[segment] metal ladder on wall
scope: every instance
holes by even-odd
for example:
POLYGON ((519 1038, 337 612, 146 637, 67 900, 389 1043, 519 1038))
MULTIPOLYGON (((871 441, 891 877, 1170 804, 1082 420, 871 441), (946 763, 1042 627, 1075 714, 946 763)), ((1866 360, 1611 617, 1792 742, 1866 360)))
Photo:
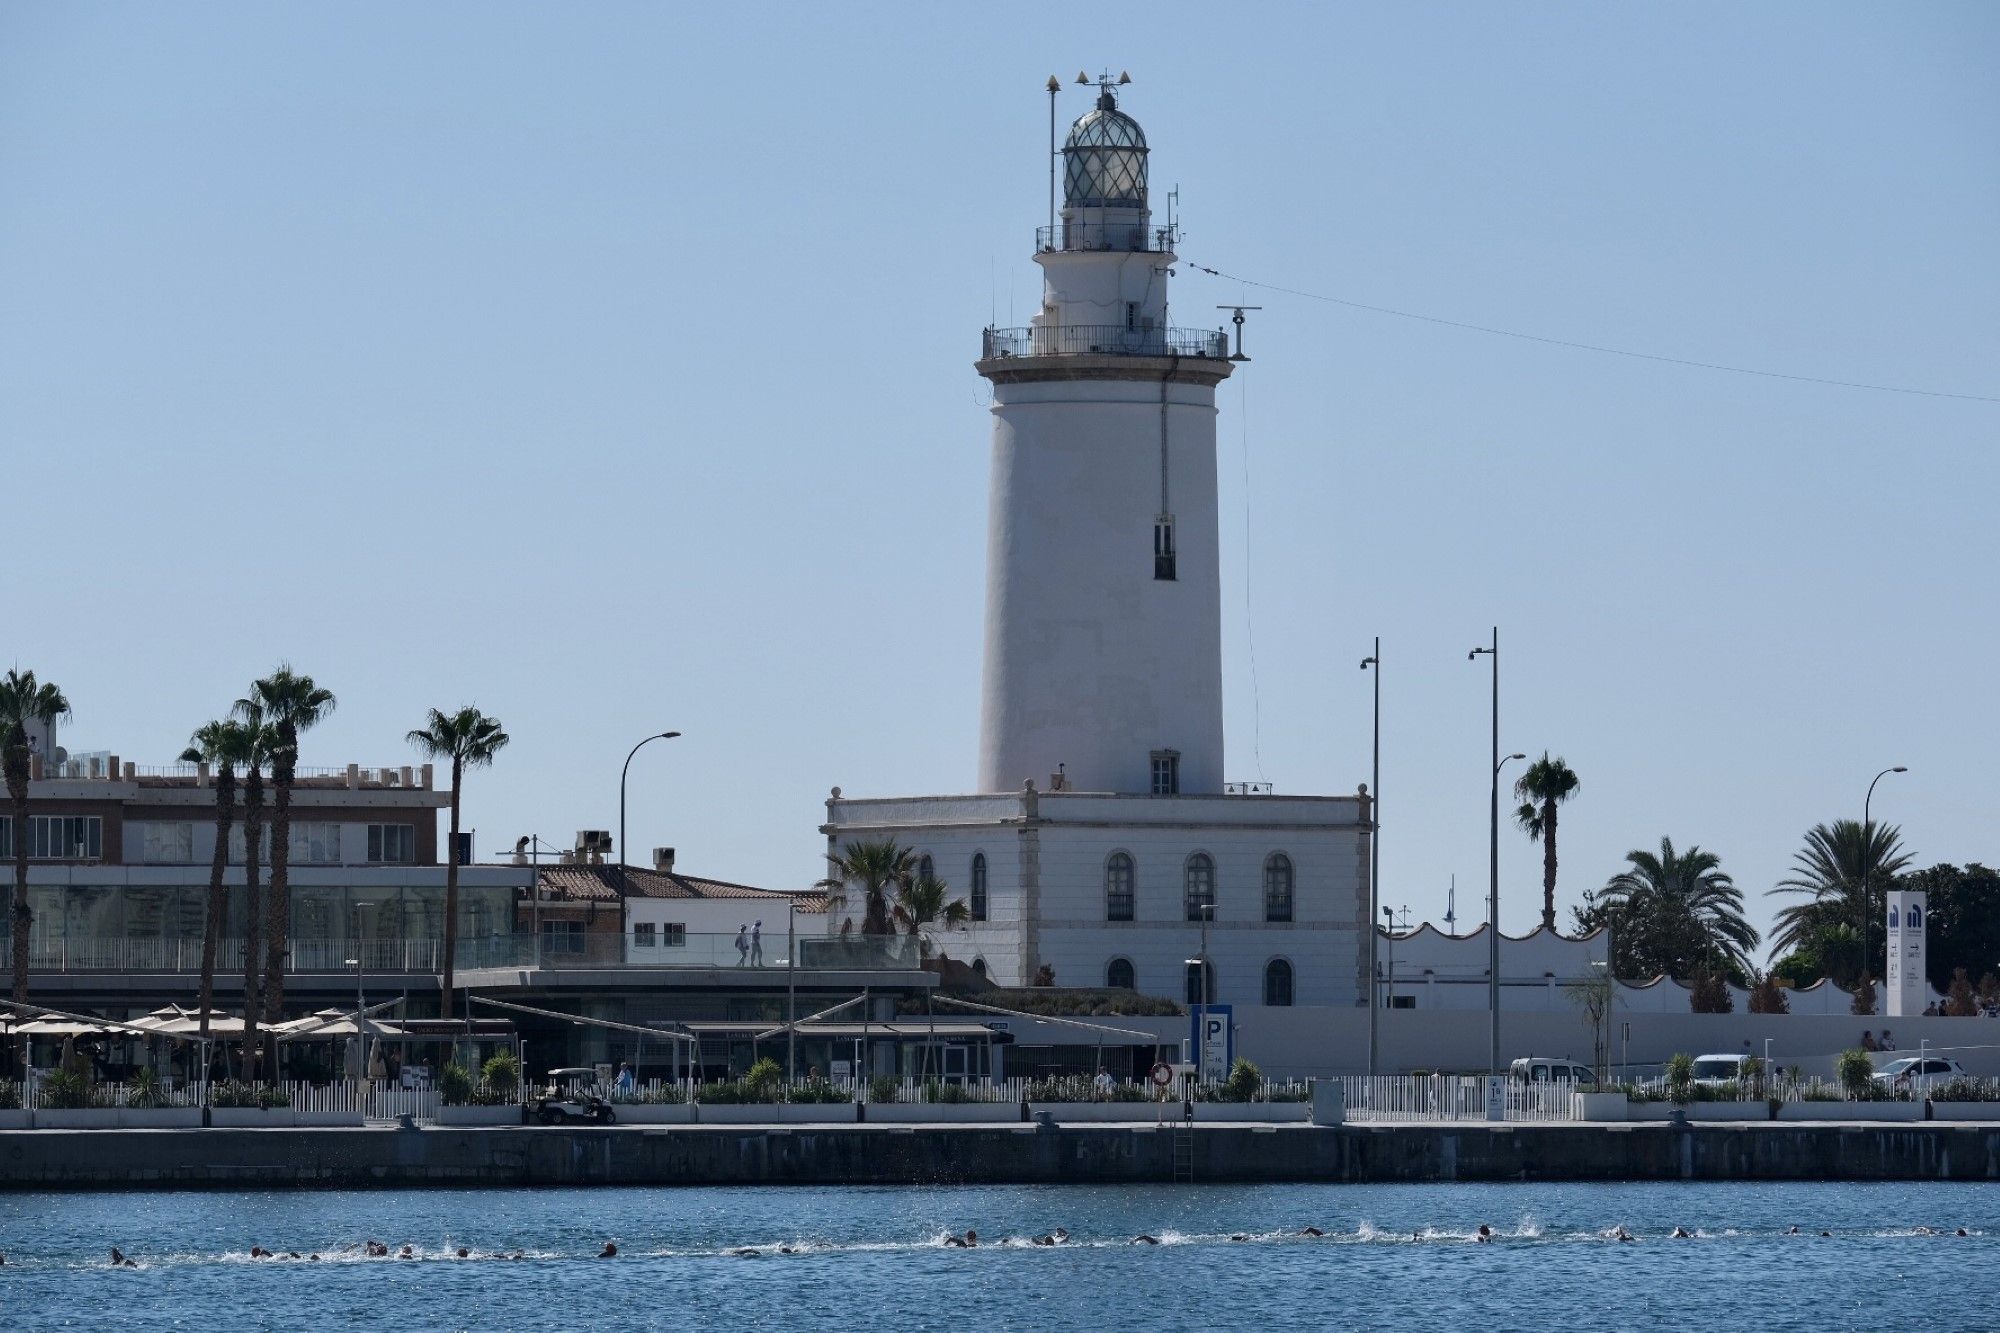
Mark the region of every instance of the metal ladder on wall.
POLYGON ((1192 1183, 1194 1176, 1194 1134, 1190 1123, 1184 1121, 1173 1130, 1173 1183, 1192 1183))

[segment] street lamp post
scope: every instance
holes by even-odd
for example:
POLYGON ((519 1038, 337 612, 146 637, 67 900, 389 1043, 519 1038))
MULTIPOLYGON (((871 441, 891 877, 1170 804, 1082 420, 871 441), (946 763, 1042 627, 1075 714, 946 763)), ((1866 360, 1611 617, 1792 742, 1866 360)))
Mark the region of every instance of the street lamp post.
POLYGON ((1498 913, 1498 797, 1500 774, 1506 763, 1527 758, 1525 754, 1516 753, 1497 760, 1493 770, 1490 817, 1489 940, 1490 1073, 1500 1073, 1500 1023, 1501 1001, 1499 972, 1500 964, 1498 913))
POLYGON ((1864 801, 1864 815, 1861 852, 1864 863, 1859 895, 1860 927, 1859 943, 1860 951, 1860 980, 1869 976, 1867 938, 1871 914, 1870 889, 1874 867, 1866 863, 1872 844, 1872 824, 1871 811, 1873 790, 1882 777, 1894 773, 1899 774, 1907 772, 1907 767, 1899 765, 1884 769, 1871 780, 1864 801))
POLYGON ((618 858, 619 880, 618 888, 620 913, 621 957, 626 946, 624 938, 628 928, 626 899, 627 895, 626 866, 628 855, 626 844, 626 782, 631 761, 641 747, 654 740, 673 739, 682 735, 677 731, 663 731, 646 737, 633 746, 621 770, 619 840, 616 852, 618 858))
POLYGON ((796 951, 796 900, 788 896, 787 1003, 787 1034, 788 1038, 787 1059, 787 1082, 796 1082, 795 1060, 796 1056, 796 951))
POLYGON ((1197 968, 1197 1018, 1193 1057, 1195 1082, 1200 1081, 1205 1065, 1206 1013, 1209 999, 1210 981, 1208 938, 1208 927, 1214 911, 1213 901, 1200 904, 1199 957, 1187 960, 1189 965, 1197 968))
POLYGON ((1367 1072, 1370 1077, 1377 1075, 1379 1033, 1377 983, 1379 945, 1373 921, 1380 904, 1379 876, 1380 724, 1380 693, 1381 677, 1380 640, 1378 635, 1374 641, 1374 652, 1359 664, 1362 670, 1373 669, 1373 737, 1370 800, 1369 911, 1368 989, 1367 1072))

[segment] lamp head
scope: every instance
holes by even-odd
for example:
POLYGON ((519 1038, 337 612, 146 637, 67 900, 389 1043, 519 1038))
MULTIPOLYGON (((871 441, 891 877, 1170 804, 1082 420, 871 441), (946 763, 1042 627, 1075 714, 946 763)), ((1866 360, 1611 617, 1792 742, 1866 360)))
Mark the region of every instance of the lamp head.
POLYGON ((1894 773, 1904 773, 1908 771, 1907 766, 1895 766, 1890 771, 1894 773))
POLYGON ((1515 753, 1507 756, 1507 761, 1526 759, 1526 755, 1522 753, 1515 753))
POLYGON ((680 737, 682 733, 670 730, 658 734, 658 738, 663 739, 672 739, 680 737))
POLYGON ((1046 90, 1052 94, 1057 93, 1061 86, 1058 77, 1052 74, 1047 81, 1046 90))

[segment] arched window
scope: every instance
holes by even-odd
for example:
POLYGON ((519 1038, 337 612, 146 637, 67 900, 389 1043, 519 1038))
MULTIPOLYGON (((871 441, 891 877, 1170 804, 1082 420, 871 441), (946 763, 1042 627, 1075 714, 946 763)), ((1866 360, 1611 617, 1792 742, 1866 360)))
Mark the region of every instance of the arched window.
POLYGON ((1108 963, 1106 971, 1106 983, 1107 988, 1136 990, 1135 969, 1130 960, 1123 958, 1114 958, 1108 963))
POLYGON ((1200 961, 1189 961, 1186 966, 1186 1002, 1191 1005, 1203 1003, 1201 983, 1205 975, 1207 995, 1205 1003, 1212 1004, 1216 1002, 1216 980, 1211 959, 1205 964, 1200 961))
POLYGON ((1196 852, 1186 860, 1184 872, 1184 894, 1185 920, 1200 921, 1212 918, 1215 901, 1215 872, 1213 859, 1205 853, 1196 852))
POLYGON ((918 858, 915 877, 920 882, 928 880, 936 880, 934 858, 926 852, 918 858))
POLYGON ((975 922, 985 922, 988 918, 987 860, 981 851, 975 854, 972 860, 970 874, 970 896, 969 905, 970 919, 975 922))
POLYGON ((988 971, 986 962, 983 958, 975 958, 972 964, 973 969, 977 975, 983 978, 987 977, 988 971))
POLYGON ((1130 922, 1134 920, 1135 875, 1133 859, 1128 853, 1116 852, 1107 859, 1105 870, 1105 902, 1106 920, 1110 922, 1130 922))
POLYGON ((1294 876, 1292 862, 1283 853, 1274 853, 1266 859, 1264 869, 1264 907, 1266 922, 1292 922, 1294 909, 1294 876))
POLYGON ((1293 1005, 1294 979, 1292 965, 1285 959, 1274 959, 1267 964, 1264 975, 1264 1005, 1276 1007, 1287 1007, 1293 1005))

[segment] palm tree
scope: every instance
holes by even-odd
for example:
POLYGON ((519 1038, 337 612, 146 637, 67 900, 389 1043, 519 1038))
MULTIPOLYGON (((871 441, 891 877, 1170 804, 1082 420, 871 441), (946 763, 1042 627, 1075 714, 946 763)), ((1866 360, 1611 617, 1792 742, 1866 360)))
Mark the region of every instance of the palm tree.
POLYGON ((198 1033, 206 1053, 210 1026, 218 945, 226 920, 226 875, 230 836, 235 813, 236 765, 248 761, 253 751, 253 731, 243 722, 231 719, 211 721, 194 732, 181 758, 183 762, 206 762, 212 765, 216 796, 216 831, 204 925, 198 1005, 198 1033))
POLYGON ((483 714, 475 706, 466 706, 450 714, 431 708, 427 728, 410 730, 405 738, 429 758, 451 760, 450 824, 444 916, 442 1017, 448 1021, 453 1015, 458 884, 458 852, 463 774, 467 769, 490 765, 509 739, 498 720, 483 714))
POLYGON ((915 877, 915 853, 898 846, 893 838, 844 843, 840 856, 829 856, 831 874, 817 885, 827 891, 830 908, 846 907, 849 885, 859 886, 863 908, 861 932, 867 935, 893 935, 889 892, 910 885, 915 877))
POLYGON ((1658 855, 1638 849, 1627 853, 1628 869, 1611 878, 1596 898, 1655 940, 1654 948, 1678 964, 1676 975, 1691 975, 1697 966, 1719 960, 1748 975, 1748 952, 1757 946, 1759 934, 1744 918, 1742 894, 1729 875, 1719 870, 1719 856, 1693 845, 1678 853, 1669 838, 1662 838, 1658 855))
POLYGON ((1856 931, 1858 922, 1865 924, 1860 977, 1870 977, 1883 927, 1888 884, 1909 865, 1911 858, 1901 847, 1898 827, 1841 819, 1830 826, 1822 823, 1808 831, 1804 848, 1794 856, 1794 873, 1771 890, 1772 894, 1805 895, 1810 901, 1791 905, 1777 913, 1773 947, 1785 952, 1806 945, 1837 924, 1856 931))
MULTIPOLYGON (((335 695, 284 663, 269 676, 254 682, 249 696, 237 702, 239 717, 259 713, 275 730, 271 762, 275 790, 270 851, 270 898, 263 996, 267 1023, 276 1025, 283 1017, 285 958, 289 942, 289 860, 290 798, 296 772, 299 734, 324 720, 336 707, 335 695)), ((271 1074, 277 1071, 277 1045, 275 1036, 268 1041, 271 1074)))
POLYGON ((893 921, 909 936, 918 940, 921 953, 926 957, 930 955, 931 942, 927 927, 938 924, 946 929, 963 927, 971 920, 970 910, 965 900, 952 898, 946 882, 932 877, 920 877, 909 883, 897 885, 892 915, 893 921))
POLYGON ((1544 853, 1544 899, 1542 926, 1551 931, 1556 930, 1555 891, 1557 872, 1557 838, 1558 806, 1580 790, 1580 780, 1561 757, 1552 758, 1546 750, 1541 758, 1532 763, 1515 785, 1515 794, 1524 799, 1516 814, 1516 821, 1531 840, 1541 840, 1544 853))
POLYGON ((27 730, 31 725, 43 732, 72 711, 66 698, 54 683, 38 681, 33 671, 8 670, 0 680, 0 761, 14 816, 12 844, 14 880, 10 918, 12 933, 12 997, 15 1003, 27 1002, 32 914, 28 890, 28 788, 32 763, 27 730))
POLYGON ((238 1071, 247 1079, 256 1065, 259 1004, 258 963, 255 947, 260 929, 260 870, 263 834, 264 770, 277 741, 275 731, 264 719, 261 708, 241 699, 235 707, 239 723, 244 727, 248 744, 243 791, 245 862, 245 921, 243 939, 243 1027, 238 1071))

